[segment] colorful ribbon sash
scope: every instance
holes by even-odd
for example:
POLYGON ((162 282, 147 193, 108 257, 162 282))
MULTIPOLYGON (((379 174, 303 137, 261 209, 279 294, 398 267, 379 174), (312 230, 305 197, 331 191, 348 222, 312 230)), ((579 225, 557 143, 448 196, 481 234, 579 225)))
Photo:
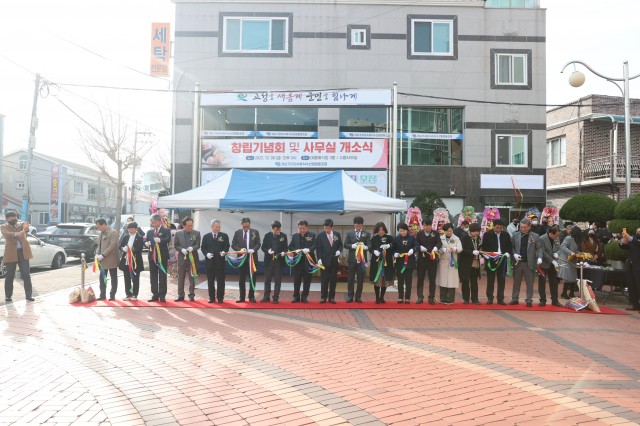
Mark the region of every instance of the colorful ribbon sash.
POLYGON ((487 264, 487 268, 492 272, 496 272, 500 265, 503 265, 503 276, 511 276, 511 270, 512 270, 510 257, 507 257, 507 253, 503 253, 480 251, 483 257, 488 260, 487 264), (504 260, 506 257, 506 263, 504 260), (491 265, 495 264, 495 266, 491 265))
POLYGON ((236 269, 240 269, 245 263, 248 257, 249 261, 249 279, 251 287, 256 292, 255 283, 255 273, 257 269, 254 256, 249 253, 246 249, 243 249, 239 251, 231 251, 226 253, 225 258, 227 262, 232 268, 236 269), (238 257, 232 257, 229 255, 234 255, 238 257))
POLYGON ((190 264, 190 268, 191 276, 193 277, 194 283, 197 283, 197 278, 198 276, 197 271, 197 267, 195 261, 195 257, 194 257, 192 252, 188 252, 187 256, 185 256, 185 260, 188 260, 190 264))
POLYGON ((155 245, 152 254, 152 259, 159 269, 167 276, 167 272, 163 264, 162 265, 162 260, 160 246, 158 242, 155 242, 155 245))
POLYGON ((401 274, 404 273, 408 264, 409 258, 409 254, 408 252, 406 253, 399 253, 399 254, 398 258, 403 257, 404 257, 404 263, 402 268, 400 272, 401 274))
POLYGON ((373 281, 374 283, 378 281, 380 277, 385 278, 384 271, 384 267, 388 266, 387 265, 386 254, 386 249, 382 249, 381 255, 377 258, 378 264, 378 269, 376 273, 376 275, 373 281))
POLYGON ((94 258, 93 271, 94 275, 99 269, 101 277, 105 284, 105 286, 108 282, 108 276, 106 272, 102 267, 102 266, 100 262, 97 257, 94 258))

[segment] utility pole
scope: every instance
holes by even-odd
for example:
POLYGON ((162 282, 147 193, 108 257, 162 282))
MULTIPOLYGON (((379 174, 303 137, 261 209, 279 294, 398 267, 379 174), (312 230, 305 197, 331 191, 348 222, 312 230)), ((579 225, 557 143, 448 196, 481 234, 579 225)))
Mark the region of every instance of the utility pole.
POLYGON ((134 157, 134 161, 132 169, 132 179, 130 197, 130 215, 135 213, 134 209, 135 197, 134 199, 135 187, 135 179, 136 167, 138 162, 137 145, 137 138, 138 134, 143 135, 153 135, 153 132, 137 132, 137 122, 136 125, 134 139, 134 149, 133 153, 134 157))
MULTIPOLYGON (((4 192, 3 183, 4 179, 3 170, 3 154, 4 132, 4 115, 0 114, 0 196, 3 203, 4 199, 4 192)), ((0 209, 2 208, 0 205, 0 209)))
POLYGON ((30 196, 30 184, 31 168, 33 157, 33 151, 35 147, 36 140, 35 133, 38 126, 37 111, 37 105, 39 94, 41 77, 39 73, 36 76, 31 120, 30 133, 28 144, 28 150, 27 167, 25 173, 25 180, 24 193, 22 203, 22 212, 21 219, 23 222, 27 221, 29 208, 30 196))

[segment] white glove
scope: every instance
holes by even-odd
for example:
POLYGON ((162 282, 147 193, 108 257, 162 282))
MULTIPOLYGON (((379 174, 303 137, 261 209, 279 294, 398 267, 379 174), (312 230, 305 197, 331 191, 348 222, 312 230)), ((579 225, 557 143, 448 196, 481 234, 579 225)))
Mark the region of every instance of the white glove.
POLYGON ((145 245, 148 247, 152 246, 151 245, 151 243, 147 241, 146 243, 145 241, 145 245))
POLYGON ((537 265, 541 265, 542 264, 542 260, 543 259, 539 258, 537 260, 537 265))
POLYGON ((206 257, 209 259, 212 259, 213 257, 213 253, 207 253, 206 257))
POLYGON ((310 250, 307 248, 303 248, 302 251, 304 254, 308 254, 310 250))
POLYGON ((442 253, 446 253, 447 252, 447 248, 443 247, 442 246, 441 251, 442 253))
POLYGON ((368 246, 363 246, 363 250, 366 251, 368 250, 368 246))
POLYGON ((251 254, 255 253, 254 252, 254 249, 250 249, 247 251, 251 254))
POLYGON ((129 252, 128 251, 128 246, 124 246, 126 247, 122 247, 122 251, 125 253, 129 252))
POLYGON ((104 258, 104 256, 100 254, 96 256, 98 260, 98 261, 102 261, 104 258))
POLYGON ((510 258, 510 254, 509 253, 505 253, 505 256, 508 258, 510 258))
POLYGON ((220 251, 220 256, 225 256, 226 252, 225 254, 225 251, 220 251))
POLYGON ((356 243, 355 243, 351 245, 352 249, 356 249, 358 244, 356 243))
POLYGON ((394 253, 394 258, 398 258, 400 256, 399 253, 394 253))
MULTIPOLYGON (((502 255, 502 252, 500 251, 497 252, 498 255, 502 255)), ((507 254, 509 253, 504 253, 507 254)))
POLYGON ((390 248, 390 244, 385 244, 381 246, 382 249, 386 249, 385 250, 390 248))
POLYGON ((322 265, 323 264, 322 259, 319 259, 317 262, 318 265, 322 265))
POLYGON ((427 251, 426 247, 425 247, 421 245, 420 247, 420 251, 423 252, 427 252, 427 251))
POLYGON ((340 256, 341 253, 340 250, 337 250, 335 254, 336 257, 340 256))
POLYGON ((374 250, 373 252, 376 257, 379 257, 380 256, 380 252, 378 250, 374 250))
POLYGON ((269 254, 273 255, 274 254, 274 250, 270 248, 268 251, 268 255, 269 254))
POLYGON ((560 256, 556 253, 554 253, 553 256, 554 259, 558 259, 559 257, 560 256))
POLYGON ((188 252, 192 252, 193 251, 193 247, 188 247, 187 250, 188 252))
POLYGON ((162 240, 158 237, 155 237, 154 240, 156 243, 160 243, 161 241, 162 240))
POLYGON ((479 251, 478 250, 474 250, 472 254, 475 256, 479 255, 479 251))
POLYGON ((583 262, 585 268, 586 267, 590 267, 591 265, 587 262, 583 262))
POLYGON ((514 254, 514 258, 516 261, 520 261, 521 260, 521 256, 518 254, 514 254))
POLYGON ((409 257, 410 256, 414 254, 414 250, 412 249, 411 248, 408 252, 409 257))
POLYGON ((555 269, 556 268, 559 266, 559 265, 557 261, 553 260, 552 263, 555 269))
POLYGON ((281 252, 280 255, 280 256, 284 257, 285 256, 285 252, 281 252))
POLYGON ((187 249, 184 248, 181 250, 182 254, 186 256, 188 252, 187 249))

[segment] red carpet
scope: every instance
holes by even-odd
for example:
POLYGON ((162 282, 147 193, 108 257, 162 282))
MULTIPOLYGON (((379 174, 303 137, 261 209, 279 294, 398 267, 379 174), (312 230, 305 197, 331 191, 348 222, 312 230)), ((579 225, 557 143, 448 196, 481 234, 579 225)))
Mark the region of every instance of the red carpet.
MULTIPOLYGON (((147 308, 151 307, 160 308, 197 308, 230 309, 391 309, 414 310, 418 309, 427 310, 450 310, 454 309, 519 311, 558 312, 576 313, 567 308, 548 305, 544 307, 538 307, 536 303, 532 308, 527 308, 525 303, 503 306, 495 304, 491 305, 481 304, 482 305, 464 304, 460 301, 450 305, 439 304, 431 305, 427 303, 419 304, 399 304, 395 301, 389 301, 385 304, 377 304, 368 301, 362 304, 339 301, 335 304, 326 303, 321 305, 318 301, 311 301, 307 304, 282 301, 278 304, 268 303, 236 303, 230 299, 221 304, 215 303, 210 304, 205 300, 201 300, 181 302, 168 301, 164 303, 141 301, 124 301, 120 300, 110 301, 105 300, 85 304, 77 303, 72 306, 99 307, 128 307, 147 308)), ((602 306, 600 307, 602 314, 619 315, 627 315, 626 312, 602 306)), ((577 312, 596 313, 585 309, 577 312)))

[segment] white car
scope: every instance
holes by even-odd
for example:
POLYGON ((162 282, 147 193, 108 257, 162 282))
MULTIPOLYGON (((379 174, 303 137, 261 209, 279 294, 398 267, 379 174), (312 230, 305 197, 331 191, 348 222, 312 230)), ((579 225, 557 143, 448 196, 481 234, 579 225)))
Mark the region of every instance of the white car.
MULTIPOLYGON (((33 259, 30 260, 30 267, 49 267, 53 269, 60 269, 66 262, 67 256, 65 250, 61 247, 46 243, 43 241, 32 235, 27 235, 27 239, 30 245, 33 255, 33 259)), ((5 243, 4 237, 0 237, 0 278, 4 278, 6 274, 6 268, 3 259, 4 259, 5 243)))

